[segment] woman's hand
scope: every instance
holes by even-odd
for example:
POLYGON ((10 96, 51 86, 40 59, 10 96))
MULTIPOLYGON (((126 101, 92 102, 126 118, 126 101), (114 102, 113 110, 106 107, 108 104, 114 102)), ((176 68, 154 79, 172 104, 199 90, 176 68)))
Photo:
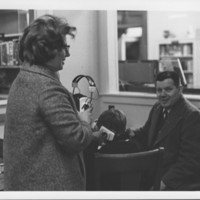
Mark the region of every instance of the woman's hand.
POLYGON ((102 145, 106 143, 107 139, 107 135, 105 133, 101 133, 103 132, 99 130, 100 131, 95 131, 92 133, 94 141, 97 141, 98 143, 98 145, 102 145))
POLYGON ((92 120, 92 112, 93 108, 91 105, 89 108, 84 111, 80 112, 78 112, 78 115, 81 121, 84 121, 90 124, 91 124, 92 120))

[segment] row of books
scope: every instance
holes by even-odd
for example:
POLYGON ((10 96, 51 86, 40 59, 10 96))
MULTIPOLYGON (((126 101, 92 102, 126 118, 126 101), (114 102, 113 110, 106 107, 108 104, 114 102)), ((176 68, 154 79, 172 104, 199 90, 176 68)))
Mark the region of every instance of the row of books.
POLYGON ((19 52, 19 44, 18 39, 14 39, 10 41, 8 41, 0 42, 0 66, 15 66, 20 64, 18 63, 20 63, 18 54, 19 52))
POLYGON ((160 45, 160 56, 192 56, 193 52, 193 48, 192 43, 187 43, 183 44, 164 44, 160 45))

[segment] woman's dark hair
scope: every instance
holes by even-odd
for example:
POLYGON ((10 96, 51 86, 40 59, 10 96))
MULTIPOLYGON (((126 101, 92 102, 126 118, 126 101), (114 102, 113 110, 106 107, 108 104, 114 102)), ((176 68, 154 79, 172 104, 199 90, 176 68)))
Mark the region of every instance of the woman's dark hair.
POLYGON ((117 109, 111 109, 103 112, 99 117, 97 121, 97 126, 99 130, 101 126, 103 126, 114 132, 116 136, 118 136, 122 134, 125 134, 126 126, 126 122, 127 122, 125 114, 121 111, 117 109))
POLYGON ((74 36, 73 32, 77 29, 74 27, 69 26, 65 19, 60 18, 52 15, 43 15, 35 20, 29 26, 25 28, 24 32, 20 40, 19 47, 19 57, 22 62, 26 61, 32 65, 36 64, 39 65, 43 65, 49 60, 54 58, 56 54, 55 50, 60 50, 65 47, 65 36, 68 35, 74 36))
POLYGON ((173 80, 174 81, 174 85, 177 87, 179 87, 180 83, 180 78, 178 74, 174 71, 163 71, 165 72, 161 72, 157 75, 156 80, 157 81, 162 81, 169 78, 173 80))

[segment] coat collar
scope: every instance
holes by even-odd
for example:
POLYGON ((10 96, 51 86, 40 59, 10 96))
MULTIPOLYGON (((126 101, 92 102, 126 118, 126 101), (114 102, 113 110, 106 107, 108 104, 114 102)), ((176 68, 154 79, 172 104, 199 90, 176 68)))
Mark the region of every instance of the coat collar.
POLYGON ((31 65, 27 63, 24 63, 21 67, 20 65, 20 69, 24 71, 27 71, 35 73, 41 74, 55 80, 55 81, 59 82, 59 83, 69 96, 69 100, 73 106, 74 110, 77 112, 75 103, 72 95, 61 83, 59 79, 59 77, 57 73, 50 70, 47 67, 35 65, 31 65))
POLYGON ((41 74, 57 80, 58 82, 59 80, 59 78, 58 73, 52 71, 46 67, 38 65, 31 65, 28 63, 23 63, 21 67, 20 65, 20 69, 22 69, 22 70, 31 72, 41 74))

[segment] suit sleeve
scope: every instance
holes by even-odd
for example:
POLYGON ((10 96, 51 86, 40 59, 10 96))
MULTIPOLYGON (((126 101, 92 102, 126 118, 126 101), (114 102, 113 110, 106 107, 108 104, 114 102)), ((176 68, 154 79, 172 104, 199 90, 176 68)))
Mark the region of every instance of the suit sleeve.
POLYGON ((79 119, 77 112, 74 107, 72 98, 69 92, 59 84, 53 84, 52 82, 48 84, 40 95, 39 100, 40 107, 41 113, 51 132, 56 139, 59 145, 67 152, 78 152, 84 150, 88 146, 91 141, 92 137, 92 133, 91 126, 87 123, 79 119))
POLYGON ((180 145, 178 157, 177 161, 175 163, 164 176, 163 179, 164 183, 168 186, 175 189, 182 185, 183 183, 187 183, 188 181, 192 181, 194 185, 198 184, 200 175, 199 168, 200 170, 200 112, 196 111, 190 114, 183 122, 182 128, 181 130, 180 145))

